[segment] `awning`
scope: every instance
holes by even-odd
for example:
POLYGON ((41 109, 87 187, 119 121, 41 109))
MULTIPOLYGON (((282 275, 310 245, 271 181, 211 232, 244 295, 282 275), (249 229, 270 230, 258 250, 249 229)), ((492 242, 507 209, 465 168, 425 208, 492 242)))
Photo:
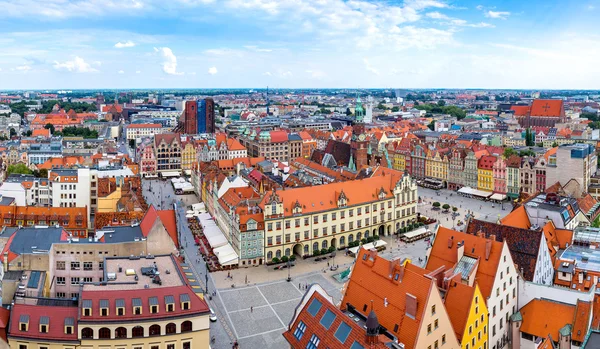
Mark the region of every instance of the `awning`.
POLYGON ((172 171, 168 172, 163 172, 159 174, 164 178, 173 177, 177 177, 181 175, 182 174, 178 171, 172 171))
POLYGON ((418 236, 423 234, 427 234, 428 232, 427 228, 423 227, 422 227, 415 230, 404 234, 403 237, 410 239, 418 236))
POLYGON ((367 250, 375 248, 375 249, 384 246, 388 244, 385 241, 381 240, 376 240, 376 241, 362 245, 363 249, 367 249, 367 250))
POLYGON ((478 197, 487 198, 492 195, 492 192, 489 192, 476 189, 472 189, 472 191, 471 195, 478 196, 478 197))
POLYGON ((501 201, 506 199, 506 195, 498 193, 495 193, 489 197, 492 200, 496 200, 501 201))
POLYGON ((222 266, 237 264, 239 263, 237 254, 234 250, 232 246, 228 244, 221 247, 214 249, 213 251, 218 258, 219 262, 222 266))
POLYGON ((470 194, 468 195, 472 194, 473 190, 472 188, 468 187, 463 187, 457 191, 460 193, 465 194, 470 194))

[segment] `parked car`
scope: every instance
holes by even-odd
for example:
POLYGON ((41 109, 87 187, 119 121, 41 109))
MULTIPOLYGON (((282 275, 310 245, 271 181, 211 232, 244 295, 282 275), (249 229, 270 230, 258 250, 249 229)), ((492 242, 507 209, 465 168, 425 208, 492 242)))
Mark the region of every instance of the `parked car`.
POLYGON ((209 308, 210 310, 209 320, 212 322, 216 322, 217 321, 217 317, 215 313, 212 308, 209 308))

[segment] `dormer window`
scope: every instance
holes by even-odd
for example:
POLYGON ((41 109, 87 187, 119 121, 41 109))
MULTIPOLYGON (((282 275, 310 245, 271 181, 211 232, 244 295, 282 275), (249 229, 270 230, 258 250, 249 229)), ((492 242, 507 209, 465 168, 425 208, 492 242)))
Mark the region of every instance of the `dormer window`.
POLYGON ((107 317, 105 316, 109 316, 109 301, 107 300, 100 300, 100 316, 107 317))
POLYGON ((22 314, 19 319, 19 327, 20 331, 28 331, 29 321, 29 315, 23 314, 22 314))
POLYGON ((90 300, 83 300, 82 309, 82 315, 88 317, 92 315, 92 301, 90 300))
POLYGON ((158 313, 159 305, 158 298, 156 297, 150 297, 149 300, 150 309, 150 313, 154 314, 158 313))
POLYGON ((181 309, 184 310, 188 310, 191 308, 190 299, 189 295, 187 294, 181 294, 180 297, 181 309))
POLYGON ((116 306, 117 316, 124 316, 125 314, 125 300, 123 299, 116 299, 115 304, 116 306))
POLYGON ((48 333, 49 327, 49 317, 47 316, 41 316, 40 318, 39 329, 40 333, 48 333))
POLYGON ((174 312, 175 308, 175 301, 173 296, 169 295, 168 295, 164 297, 166 309, 166 312, 174 312))
POLYGON ((74 318, 70 317, 66 317, 64 321, 64 333, 68 335, 73 334, 74 332, 74 318))
POLYGON ((132 299, 133 313, 136 315, 141 315, 142 313, 142 300, 139 298, 134 298, 132 299))
POLYGON ((272 215, 276 215, 277 211, 277 206, 276 202, 273 202, 271 206, 272 214, 272 215))

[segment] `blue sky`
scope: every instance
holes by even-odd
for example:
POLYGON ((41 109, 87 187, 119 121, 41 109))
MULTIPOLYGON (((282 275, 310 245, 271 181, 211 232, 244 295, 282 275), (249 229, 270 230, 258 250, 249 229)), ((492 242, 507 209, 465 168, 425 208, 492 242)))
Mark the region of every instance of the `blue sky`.
POLYGON ((0 0, 3 18, 0 22, 0 89, 155 88, 319 87, 385 88, 475 88, 600 89, 600 32, 596 20, 600 12, 600 0, 566 1, 529 0, 525 1, 371 0, 8 0, 0 0))

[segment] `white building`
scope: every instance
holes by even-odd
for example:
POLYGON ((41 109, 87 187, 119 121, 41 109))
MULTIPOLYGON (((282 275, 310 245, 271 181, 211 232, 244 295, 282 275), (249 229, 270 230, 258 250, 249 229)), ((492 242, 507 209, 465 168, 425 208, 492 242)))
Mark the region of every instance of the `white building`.
POLYGON ((49 177, 51 201, 50 203, 52 207, 87 207, 88 221, 90 221, 91 201, 91 173, 89 168, 80 168, 78 169, 54 169, 49 172, 49 177))
POLYGON ((161 124, 131 124, 126 127, 126 136, 127 140, 134 140, 145 137, 163 133, 166 131, 161 124))

